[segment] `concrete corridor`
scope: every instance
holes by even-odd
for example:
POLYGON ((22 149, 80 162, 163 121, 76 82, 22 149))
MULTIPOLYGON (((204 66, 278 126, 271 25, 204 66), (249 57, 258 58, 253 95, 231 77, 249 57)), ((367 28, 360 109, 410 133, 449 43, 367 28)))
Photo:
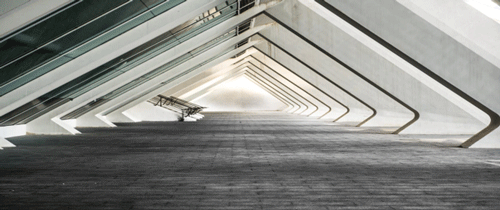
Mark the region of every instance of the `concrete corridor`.
POLYGON ((301 116, 270 112, 234 113, 205 113, 206 118, 197 122, 146 122, 130 124, 119 124, 117 128, 80 129, 84 134, 73 136, 23 136, 8 139, 19 147, 3 150, 0 159, 0 209, 6 209, 356 209, 498 209, 500 205, 500 155, 496 149, 460 149, 451 141, 432 142, 415 140, 411 137, 383 134, 376 129, 346 127, 301 116))

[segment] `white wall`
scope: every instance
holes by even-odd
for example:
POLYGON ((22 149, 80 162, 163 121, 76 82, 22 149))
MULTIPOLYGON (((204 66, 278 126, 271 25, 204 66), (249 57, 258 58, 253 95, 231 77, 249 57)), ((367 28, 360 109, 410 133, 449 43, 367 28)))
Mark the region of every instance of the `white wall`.
POLYGON ((154 105, 148 102, 144 102, 137 105, 126 111, 127 116, 131 117, 136 120, 145 121, 177 121, 180 115, 164 108, 158 106, 154 106, 154 105))
POLYGON ((242 76, 223 83, 217 86, 209 93, 200 98, 194 100, 193 103, 207 107, 209 107, 203 111, 248 111, 271 110, 280 110, 287 107, 281 102, 246 78, 242 76))

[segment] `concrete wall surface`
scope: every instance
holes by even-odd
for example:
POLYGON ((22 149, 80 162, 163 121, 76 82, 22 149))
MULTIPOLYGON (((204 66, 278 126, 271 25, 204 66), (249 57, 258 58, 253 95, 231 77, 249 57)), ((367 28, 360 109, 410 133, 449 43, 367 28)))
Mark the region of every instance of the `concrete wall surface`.
POLYGON ((343 117, 348 111, 344 104, 342 104, 328 96, 317 86, 312 83, 310 83, 303 78, 296 75, 291 70, 272 60, 267 58, 266 55, 261 52, 257 52, 251 55, 254 60, 250 62, 250 63, 259 67, 260 69, 265 70, 274 75, 274 77, 281 77, 289 81, 303 90, 314 97, 314 101, 318 101, 320 103, 314 103, 322 109, 317 112, 321 113, 320 118, 323 119, 336 120, 343 117))
MULTIPOLYGON (((500 110, 500 53, 499 49, 500 45, 500 24, 489 18, 463 1, 431 1, 427 0, 417 1, 399 0, 401 1, 384 0, 375 2, 366 0, 356 1, 326 0, 329 4, 339 9, 345 14, 362 25, 393 46, 419 63, 451 86, 457 87, 455 92, 460 92, 468 96, 463 98, 478 107, 486 106, 481 111, 488 109, 498 114, 500 110)), ((500 133, 498 129, 477 143, 475 147, 500 147, 500 133)), ((482 113, 477 113, 474 117, 481 118, 482 113)))
POLYGON ((341 65, 310 45, 306 42, 295 35, 282 26, 276 25, 259 33, 266 39, 273 42, 260 44, 257 47, 271 57, 303 77, 312 79, 310 81, 323 88, 349 107, 350 111, 340 122, 361 122, 371 116, 374 112, 368 106, 372 107, 375 112, 375 116, 362 125, 369 126, 402 126, 413 118, 413 113, 377 89, 341 65))
POLYGON ((375 49, 375 45, 368 40, 354 28, 346 24, 320 5, 311 1, 290 0, 267 10, 280 24, 284 24, 316 46, 341 61, 373 82, 381 88, 419 112, 420 118, 401 133, 426 134, 475 134, 485 127, 484 123, 430 88, 413 75, 409 74, 409 70, 387 54, 381 54, 375 49))
POLYGON ((178 121, 179 114, 173 112, 158 106, 154 106, 154 105, 148 102, 144 102, 137 105, 126 111, 126 113, 128 116, 141 121, 178 121))

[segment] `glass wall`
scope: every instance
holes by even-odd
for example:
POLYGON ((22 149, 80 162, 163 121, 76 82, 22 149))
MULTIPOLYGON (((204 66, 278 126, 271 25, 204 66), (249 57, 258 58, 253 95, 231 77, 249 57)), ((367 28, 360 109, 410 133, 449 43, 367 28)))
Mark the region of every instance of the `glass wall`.
POLYGON ((115 0, 111 1, 93 0, 82 0, 82 1, 65 10, 58 13, 35 25, 28 27, 0 40, 0 96, 9 92, 64 64, 148 20, 178 5, 187 0, 115 0))
MULTIPOLYGON (((210 41, 192 51, 187 53, 164 65, 152 71, 113 91, 68 114, 60 118, 64 120, 71 119, 75 119, 109 101, 121 95, 138 86, 143 84, 152 79, 168 71, 206 51, 231 38, 236 36, 236 30, 231 30, 231 31, 215 39, 210 41)), ((235 50, 235 46, 220 53, 206 61, 200 64, 195 67, 189 69, 171 79, 160 84, 162 86, 190 72, 215 59, 227 53, 231 50, 235 50)), ((155 89, 160 87, 157 86, 155 89)))
MULTIPOLYGON (((73 99, 131 69, 160 54, 220 23, 236 15, 237 13, 236 0, 231 1, 227 1, 223 4, 219 5, 166 33, 161 35, 146 43, 89 72, 42 96, 5 115, 0 117, 0 125, 3 126, 7 125, 24 124, 57 107, 73 99)), ((184 62, 185 60, 180 60, 176 59, 176 62, 184 62)), ((197 53, 195 51, 190 53, 197 53)), ((169 64, 176 64, 170 62, 169 64)))

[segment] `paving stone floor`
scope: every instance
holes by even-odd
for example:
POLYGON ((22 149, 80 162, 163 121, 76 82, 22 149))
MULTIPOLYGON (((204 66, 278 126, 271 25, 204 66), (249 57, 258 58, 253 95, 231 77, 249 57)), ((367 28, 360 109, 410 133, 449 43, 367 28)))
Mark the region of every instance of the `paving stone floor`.
POLYGON ((24 136, 9 139, 19 147, 0 150, 0 209, 325 209, 500 209, 500 150, 461 149, 456 147, 457 142, 451 140, 435 141, 418 141, 409 136, 383 134, 376 129, 350 128, 299 116, 264 112, 254 113, 207 113, 206 118, 198 122, 147 122, 132 124, 120 124, 117 128, 81 129, 84 134, 73 136, 24 136))

